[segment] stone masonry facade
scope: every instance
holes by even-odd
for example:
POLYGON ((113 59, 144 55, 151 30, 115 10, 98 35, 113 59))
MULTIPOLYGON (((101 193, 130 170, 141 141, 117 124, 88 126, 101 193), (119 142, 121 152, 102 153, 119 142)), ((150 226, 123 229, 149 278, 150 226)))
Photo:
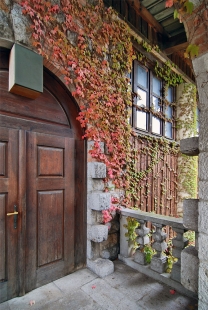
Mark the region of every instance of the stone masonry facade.
POLYGON ((202 1, 194 0, 193 2, 195 6, 194 11, 191 15, 185 16, 184 20, 187 36, 190 44, 196 44, 199 48, 199 55, 192 60, 194 72, 195 74, 199 99, 199 178, 199 182, 198 189, 199 187, 198 220, 198 229, 199 233, 198 240, 199 274, 198 272, 198 291, 199 301, 198 310, 204 310, 208 309, 208 133, 208 124, 207 120, 208 116, 208 34, 207 36, 208 18, 207 1, 202 1))
MULTIPOLYGON (((208 56, 207 23, 208 23, 207 12, 203 6, 197 15, 200 16, 200 11, 204 22, 200 22, 197 32, 196 41, 191 43, 198 43, 201 47, 201 52, 199 56, 193 60, 193 64, 198 88, 200 103, 200 110, 199 155, 199 223, 198 221, 199 238, 199 309, 204 310, 208 309, 208 232, 208 156, 208 124, 207 120, 208 116, 208 56)), ((118 245, 117 241, 118 235, 118 224, 116 218, 111 227, 103 224, 101 218, 102 210, 109 209, 111 202, 111 196, 118 193, 110 192, 103 192, 103 180, 106 174, 106 168, 104 164, 95 162, 89 160, 88 166, 87 185, 87 223, 88 227, 87 236, 87 263, 89 268, 102 277, 113 272, 113 264, 110 259, 116 258, 118 250, 118 245)), ((29 19, 22 15, 20 5, 10 0, 3 0, 0 4, 0 47, 11 48, 14 42, 21 44, 31 48, 30 35, 27 30, 29 25, 29 19)), ((201 1, 195 1, 198 6, 201 1)), ((52 66, 50 69, 56 74, 52 66)), ((193 23, 193 20, 189 20, 188 23, 193 23)), ((51 64, 47 64, 48 68, 51 64)))

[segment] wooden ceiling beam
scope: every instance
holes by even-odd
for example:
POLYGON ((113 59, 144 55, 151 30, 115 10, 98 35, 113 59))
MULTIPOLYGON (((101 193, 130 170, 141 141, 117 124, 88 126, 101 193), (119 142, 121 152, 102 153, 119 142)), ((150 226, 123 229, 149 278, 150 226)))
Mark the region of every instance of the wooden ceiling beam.
POLYGON ((163 49, 163 53, 166 53, 164 54, 169 55, 179 51, 184 50, 187 48, 188 44, 188 42, 186 42, 176 45, 173 46, 165 49, 164 51, 163 49))
POLYGON ((150 13, 144 6, 143 7, 139 0, 126 0, 126 1, 130 6, 134 7, 134 8, 143 19, 149 24, 158 32, 164 35, 167 35, 164 30, 164 29, 159 23, 150 13))

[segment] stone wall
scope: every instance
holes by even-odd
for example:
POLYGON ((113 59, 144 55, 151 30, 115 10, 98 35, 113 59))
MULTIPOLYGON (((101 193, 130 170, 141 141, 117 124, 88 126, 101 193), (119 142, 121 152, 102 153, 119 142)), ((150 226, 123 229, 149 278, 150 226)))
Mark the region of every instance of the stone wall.
POLYGON ((200 103, 199 132, 199 198, 199 309, 202 310, 208 309, 208 242, 208 177, 208 121, 207 123, 208 114, 208 53, 207 53, 200 56, 193 60, 193 64, 195 73, 197 77, 197 83, 199 95, 200 103))
POLYGON ((199 213, 198 220, 199 237, 198 241, 199 243, 198 247, 199 257, 199 273, 198 292, 199 300, 198 309, 203 310, 208 309, 208 234, 208 189, 208 121, 207 123, 208 115, 208 34, 207 36, 208 18, 207 1, 192 0, 195 6, 193 14, 184 16, 184 21, 188 39, 190 44, 196 44, 199 48, 199 54, 196 58, 192 60, 197 86, 199 97, 199 111, 200 109, 199 118, 199 200, 198 209, 199 213))
MULTIPOLYGON (((87 187, 87 223, 88 227, 87 240, 87 264, 90 269, 97 273, 99 268, 99 275, 103 276, 109 273, 113 272, 113 264, 109 261, 117 258, 119 250, 119 221, 118 216, 115 212, 113 215, 113 220, 110 222, 104 223, 103 219, 102 210, 108 210, 111 206, 111 197, 119 197, 119 192, 115 191, 112 185, 107 192, 105 189, 105 185, 104 180, 106 176, 106 165, 102 163, 93 161, 88 152, 87 187)), ((89 141, 88 144, 88 151, 90 150, 92 146, 93 142, 89 141)), ((101 142, 101 148, 104 153, 104 144, 101 142)))

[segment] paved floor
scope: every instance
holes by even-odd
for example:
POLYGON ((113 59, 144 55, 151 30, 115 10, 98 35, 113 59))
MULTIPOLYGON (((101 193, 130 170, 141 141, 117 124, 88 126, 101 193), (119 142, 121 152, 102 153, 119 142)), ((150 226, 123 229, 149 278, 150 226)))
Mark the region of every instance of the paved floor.
POLYGON ((33 310, 37 309, 50 310, 77 310, 81 309, 90 310, 108 309, 113 310, 117 309, 122 310, 134 310, 138 309, 145 310, 197 310, 197 301, 182 295, 177 292, 172 295, 170 291, 171 288, 159 283, 152 279, 136 271, 117 260, 115 263, 115 272, 112 274, 102 279, 98 277, 88 269, 83 269, 53 282, 40 288, 36 289, 22 297, 15 298, 7 302, 0 304, 0 310, 33 310))

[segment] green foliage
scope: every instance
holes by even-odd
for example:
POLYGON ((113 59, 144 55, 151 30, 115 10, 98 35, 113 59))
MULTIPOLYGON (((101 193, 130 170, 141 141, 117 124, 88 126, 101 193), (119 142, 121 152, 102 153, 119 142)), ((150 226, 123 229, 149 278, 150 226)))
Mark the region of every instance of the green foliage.
POLYGON ((145 255, 145 260, 147 264, 150 264, 152 259, 153 255, 157 253, 156 252, 151 246, 151 244, 148 244, 144 246, 143 251, 145 255))
POLYGON ((185 231, 184 236, 187 240, 188 238, 189 243, 188 246, 193 245, 191 246, 195 246, 195 231, 190 231, 190 230, 186 232, 185 231))
POLYGON ((188 0, 184 3, 184 6, 186 10, 186 11, 188 14, 192 14, 194 8, 194 4, 188 0))
POLYGON ((170 86, 174 86, 174 87, 184 82, 182 76, 174 72, 174 71, 171 69, 175 67, 175 65, 169 61, 168 60, 165 64, 161 65, 160 66, 158 62, 157 61, 154 69, 157 76, 163 79, 166 83, 167 87, 170 86))
POLYGON ((179 18, 179 15, 178 10, 175 9, 174 12, 174 19, 179 18))
POLYGON ((129 217, 127 217, 127 225, 125 225, 123 226, 127 229, 127 233, 124 235, 129 238, 127 239, 132 242, 133 246, 134 249, 138 248, 138 245, 136 241, 137 236, 137 232, 136 234, 135 229, 137 229, 139 225, 139 223, 136 219, 129 217))
MULTIPOLYGON (((198 135, 197 134, 197 115, 196 92, 196 87, 191 84, 185 84, 183 92, 181 96, 178 101, 177 107, 178 111, 177 128, 181 133, 181 136, 186 138, 198 135)), ((178 161, 178 193, 186 193, 186 198, 197 198, 198 168, 198 161, 197 157, 186 156, 186 155, 180 153, 178 161)), ((183 194, 178 197, 180 202, 185 198, 183 194)))
POLYGON ((167 266, 166 271, 167 273, 171 273, 172 269, 174 263, 177 262, 178 259, 173 256, 172 253, 173 244, 172 243, 172 239, 171 239, 168 241, 167 248, 164 252, 165 255, 167 259, 167 266))
POLYGON ((198 56, 199 52, 199 46, 198 46, 194 44, 189 44, 187 48, 186 47, 186 52, 184 54, 185 57, 188 58, 190 57, 191 58, 198 56))
POLYGON ((152 46, 145 41, 143 41, 142 44, 143 48, 148 52, 150 52, 152 50, 152 46))

